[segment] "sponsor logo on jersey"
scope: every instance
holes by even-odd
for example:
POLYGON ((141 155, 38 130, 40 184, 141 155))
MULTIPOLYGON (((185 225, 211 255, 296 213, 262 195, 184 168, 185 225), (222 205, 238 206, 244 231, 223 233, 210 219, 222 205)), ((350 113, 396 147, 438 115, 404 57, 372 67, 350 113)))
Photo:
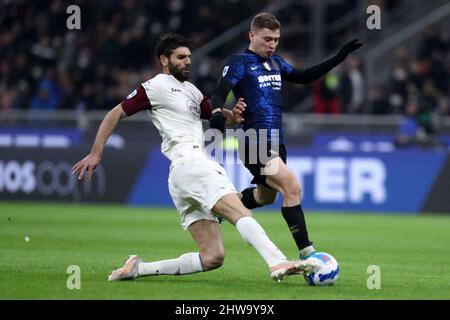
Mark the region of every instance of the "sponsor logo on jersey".
POLYGON ((276 74, 274 75, 262 75, 258 77, 258 81, 261 83, 271 81, 281 81, 281 76, 280 74, 276 74))
POLYGON ((275 89, 279 90, 281 87, 281 75, 279 74, 275 74, 273 75, 262 75, 258 77, 258 80, 260 88, 267 87, 273 87, 273 89, 275 89))
POLYGON ((257 69, 258 67, 258 65, 253 65, 255 66, 250 66, 250 69, 253 71, 257 69))
POLYGON ((181 89, 173 88, 171 88, 171 92, 181 92, 181 89))

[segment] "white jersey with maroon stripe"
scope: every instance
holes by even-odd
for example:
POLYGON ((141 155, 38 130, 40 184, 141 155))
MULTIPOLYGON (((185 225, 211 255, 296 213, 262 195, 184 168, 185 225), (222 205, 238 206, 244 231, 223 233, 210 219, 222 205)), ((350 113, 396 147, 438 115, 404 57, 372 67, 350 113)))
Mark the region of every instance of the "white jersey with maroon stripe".
POLYGON ((204 98, 201 92, 191 83, 187 81, 181 82, 171 75, 164 74, 160 74, 145 82, 122 102, 122 107, 127 114, 130 115, 144 109, 146 109, 153 123, 158 130, 162 138, 161 150, 164 155, 172 162, 171 166, 182 163, 203 161, 209 158, 204 148, 204 138, 201 117, 201 105, 204 98))
POLYGON ((160 74, 144 83, 132 93, 121 104, 123 109, 129 116, 142 110, 147 111, 162 137, 161 152, 172 162, 168 179, 170 194, 177 209, 180 214, 182 227, 186 230, 192 223, 201 220, 210 220, 217 221, 217 217, 211 213, 212 208, 225 194, 238 193, 228 178, 224 169, 216 162, 210 159, 204 147, 204 139, 201 119, 208 119, 211 114, 208 101, 194 85, 186 81, 182 82, 170 75, 160 74))

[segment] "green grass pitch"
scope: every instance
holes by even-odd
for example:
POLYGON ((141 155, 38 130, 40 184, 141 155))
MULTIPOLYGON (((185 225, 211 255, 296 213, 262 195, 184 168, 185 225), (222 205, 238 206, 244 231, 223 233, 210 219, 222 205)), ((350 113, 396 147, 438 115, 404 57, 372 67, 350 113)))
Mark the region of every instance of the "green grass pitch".
MULTIPOLYGON (((233 226, 228 223, 222 224, 226 255, 224 266, 214 271, 181 276, 163 276, 140 278, 135 281, 107 282, 106 277, 114 267, 120 267, 129 254, 138 254, 146 261, 174 258, 186 252, 196 251, 196 247, 188 232, 183 231, 179 224, 178 215, 174 209, 134 208, 119 206, 94 206, 0 203, 0 272, 3 276, 0 285, 0 299, 166 299, 170 300, 243 299, 295 300, 304 299, 450 299, 450 216, 426 216, 312 212, 305 211, 310 235, 318 250, 332 253, 340 263, 341 275, 335 286, 321 287, 309 287, 301 276, 291 277, 280 283, 273 282, 268 275, 268 269, 261 257, 249 246, 243 242, 233 226), (66 285, 69 274, 66 269, 71 265, 78 265, 81 271, 81 289, 69 290, 66 285), (368 290, 367 284, 369 265, 379 265, 381 273, 381 289, 368 290)), ((289 258, 296 258, 297 254, 294 243, 279 212, 256 211, 255 215, 272 239, 289 258)))

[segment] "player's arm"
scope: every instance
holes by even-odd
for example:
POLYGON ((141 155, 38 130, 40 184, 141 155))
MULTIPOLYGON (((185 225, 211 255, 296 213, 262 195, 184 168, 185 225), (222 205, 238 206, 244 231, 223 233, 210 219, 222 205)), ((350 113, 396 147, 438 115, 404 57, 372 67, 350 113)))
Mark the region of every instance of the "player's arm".
POLYGON ((100 162, 105 144, 108 139, 116 127, 119 121, 123 118, 127 116, 120 104, 119 104, 107 113, 101 123, 99 128, 93 145, 89 154, 84 158, 73 166, 72 173, 73 174, 79 173, 78 179, 82 179, 86 173, 86 180, 89 181, 93 173, 93 172, 100 162))
MULTIPOLYGON (((241 124, 244 120, 242 116, 237 114, 232 111, 225 108, 219 108, 218 111, 220 111, 225 118, 225 125, 230 126, 234 125, 241 124)), ((211 101, 205 96, 200 105, 201 109, 201 113, 200 118, 206 120, 211 120, 212 114, 212 110, 211 101)), ((243 98, 239 98, 234 107, 233 110, 238 107, 241 108, 245 108, 246 106, 243 98)))
POLYGON ((238 55, 230 57, 223 70, 222 75, 217 84, 211 100, 211 105, 212 115, 210 121, 210 127, 219 130, 223 132, 225 129, 226 122, 234 117, 233 113, 227 113, 223 107, 227 96, 234 86, 244 77, 245 71, 243 58, 238 55))
POLYGON ((242 113, 238 113, 234 111, 237 110, 245 110, 246 106, 247 106, 245 102, 244 103, 244 98, 239 98, 235 104, 232 110, 227 110, 229 109, 222 108, 222 114, 225 116, 226 120, 226 125, 232 126, 233 125, 237 125, 241 124, 244 120, 242 113))
POLYGON ((211 128, 220 130, 222 133, 225 129, 225 126, 228 118, 227 115, 227 109, 223 108, 226 98, 229 93, 234 85, 232 82, 226 79, 220 79, 217 86, 215 91, 212 97, 211 105, 212 113, 211 118, 209 122, 211 128))
POLYGON ((108 139, 118 124, 120 120, 126 117, 145 109, 150 109, 151 107, 150 102, 142 86, 140 86, 122 102, 107 113, 99 126, 95 140, 90 153, 80 161, 75 164, 72 169, 72 174, 78 174, 78 179, 83 179, 84 176, 87 182, 91 179, 93 172, 100 163, 104 148, 108 139))
POLYGON ((283 75, 283 80, 296 83, 304 84, 308 84, 318 79, 328 73, 332 69, 344 61, 349 54, 358 49, 363 45, 356 39, 345 44, 339 51, 336 55, 331 58, 324 61, 319 64, 304 70, 293 68, 287 71, 283 75))

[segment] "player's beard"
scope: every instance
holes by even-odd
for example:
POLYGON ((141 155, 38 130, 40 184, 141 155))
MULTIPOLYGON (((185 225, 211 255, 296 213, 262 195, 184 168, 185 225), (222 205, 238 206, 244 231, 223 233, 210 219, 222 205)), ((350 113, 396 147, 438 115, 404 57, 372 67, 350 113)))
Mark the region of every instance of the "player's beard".
POLYGON ((169 62, 168 68, 171 75, 172 75, 178 80, 181 82, 188 80, 189 74, 189 72, 182 72, 185 71, 189 71, 189 69, 188 67, 183 69, 179 68, 178 68, 169 62))

